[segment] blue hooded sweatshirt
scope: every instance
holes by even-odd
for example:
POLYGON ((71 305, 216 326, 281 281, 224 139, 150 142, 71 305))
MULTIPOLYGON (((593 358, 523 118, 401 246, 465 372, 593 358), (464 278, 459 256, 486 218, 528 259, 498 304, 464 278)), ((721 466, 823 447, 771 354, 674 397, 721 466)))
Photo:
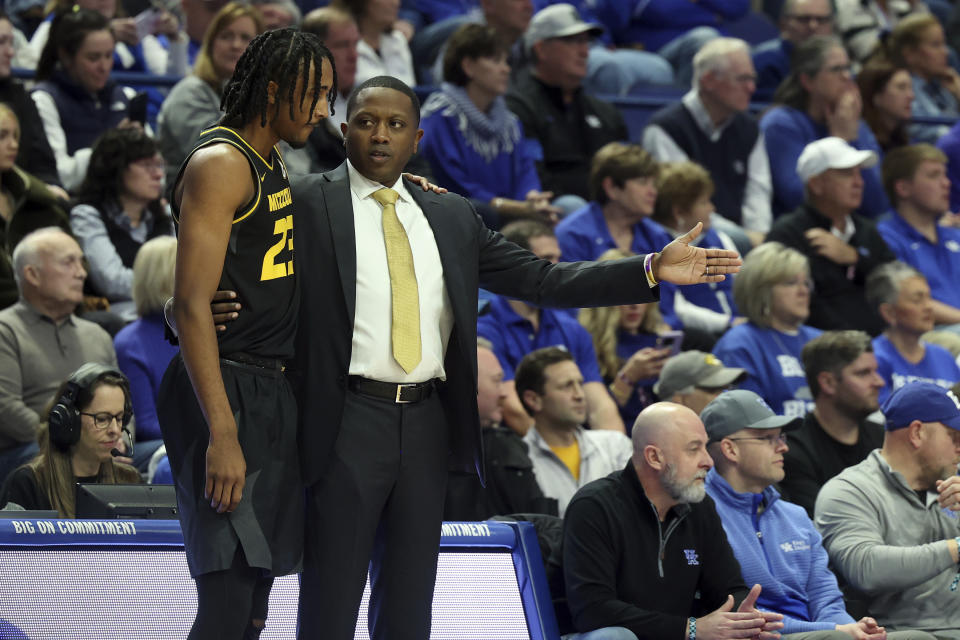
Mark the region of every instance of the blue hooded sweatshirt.
POLYGON ((777 612, 784 615, 782 634, 801 633, 834 629, 835 625, 855 622, 848 614, 835 576, 828 568, 828 556, 822 545, 821 537, 802 507, 780 499, 779 493, 770 485, 760 494, 736 492, 714 468, 706 476, 706 491, 713 500, 734 553, 741 566, 743 579, 748 586, 759 583, 763 588, 756 604, 759 609, 777 612))

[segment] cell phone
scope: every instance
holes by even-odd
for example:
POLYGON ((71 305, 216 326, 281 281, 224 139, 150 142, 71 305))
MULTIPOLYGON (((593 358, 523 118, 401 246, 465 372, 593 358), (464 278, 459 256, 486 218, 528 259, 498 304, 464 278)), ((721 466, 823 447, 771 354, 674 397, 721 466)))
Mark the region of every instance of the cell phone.
POLYGON ((680 330, 672 330, 659 335, 656 341, 656 347, 659 349, 669 348, 671 351, 669 357, 676 356, 680 351, 681 345, 683 341, 684 332, 680 330))
POLYGON ((147 112, 147 93, 139 93, 131 99, 128 106, 128 119, 134 122, 138 122, 142 124, 146 124, 147 112))
POLYGON ((147 35, 151 35, 155 31, 157 22, 161 14, 155 8, 148 8, 135 16, 134 21, 136 26, 138 39, 142 40, 147 35))

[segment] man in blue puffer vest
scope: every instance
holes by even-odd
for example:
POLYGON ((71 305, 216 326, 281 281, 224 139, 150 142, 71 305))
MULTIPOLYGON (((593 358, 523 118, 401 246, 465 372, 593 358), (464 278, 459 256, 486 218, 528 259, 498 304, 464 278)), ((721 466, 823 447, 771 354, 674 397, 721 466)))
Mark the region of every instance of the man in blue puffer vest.
POLYGON ((759 395, 747 390, 734 390, 722 394, 706 406, 701 415, 709 439, 708 450, 716 464, 706 477, 706 491, 713 500, 729 542, 740 565, 745 583, 762 585, 756 608, 782 613, 784 626, 782 638, 791 640, 898 639, 934 639, 930 634, 914 631, 887 632, 868 616, 856 621, 847 613, 836 578, 828 568, 828 557, 818 532, 802 507, 782 500, 773 485, 784 479, 783 454, 788 450, 784 433, 798 427, 803 420, 776 415, 759 395))

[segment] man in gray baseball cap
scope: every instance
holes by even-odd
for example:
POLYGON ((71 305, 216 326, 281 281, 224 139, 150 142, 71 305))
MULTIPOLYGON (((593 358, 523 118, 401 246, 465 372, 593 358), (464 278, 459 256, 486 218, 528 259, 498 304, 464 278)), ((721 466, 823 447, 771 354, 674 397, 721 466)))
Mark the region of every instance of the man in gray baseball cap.
POLYGON ((784 432, 798 427, 803 419, 776 415, 761 397, 749 390, 734 390, 720 395, 705 408, 701 415, 709 439, 708 450, 715 464, 705 480, 706 491, 713 501, 729 543, 739 563, 746 584, 759 583, 762 588, 757 602, 758 608, 783 614, 782 640, 833 640, 846 637, 896 640, 919 639, 932 640, 932 636, 915 631, 887 632, 874 618, 866 617, 856 620, 848 614, 836 578, 829 568, 827 555, 822 548, 814 525, 801 507, 783 500, 774 485, 784 478, 783 461, 787 446, 784 432))
POLYGON ((661 400, 673 402, 687 407, 699 414, 710 401, 732 386, 741 384, 748 374, 744 369, 727 367, 713 354, 691 350, 670 358, 663 367, 658 380, 653 387, 654 392, 661 400))
POLYGON ((777 415, 763 399, 753 391, 737 389, 723 393, 709 403, 700 414, 708 436, 710 444, 719 442, 724 439, 734 439, 764 441, 775 446, 779 442, 785 446, 785 432, 795 429, 802 423, 802 418, 777 415), (778 429, 778 433, 755 433, 759 431, 770 432, 778 429))

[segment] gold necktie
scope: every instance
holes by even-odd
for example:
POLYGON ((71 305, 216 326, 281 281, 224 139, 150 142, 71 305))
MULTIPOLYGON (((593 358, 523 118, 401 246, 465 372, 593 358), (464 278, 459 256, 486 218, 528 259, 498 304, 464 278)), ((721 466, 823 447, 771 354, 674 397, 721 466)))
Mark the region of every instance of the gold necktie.
POLYGON ((421 361, 421 345, 419 307, 419 297, 412 253, 406 233, 398 218, 395 207, 398 196, 397 192, 388 188, 383 188, 372 194, 373 198, 383 206, 382 221, 391 288, 392 316, 392 329, 391 333, 393 356, 406 373, 410 373, 421 361))

